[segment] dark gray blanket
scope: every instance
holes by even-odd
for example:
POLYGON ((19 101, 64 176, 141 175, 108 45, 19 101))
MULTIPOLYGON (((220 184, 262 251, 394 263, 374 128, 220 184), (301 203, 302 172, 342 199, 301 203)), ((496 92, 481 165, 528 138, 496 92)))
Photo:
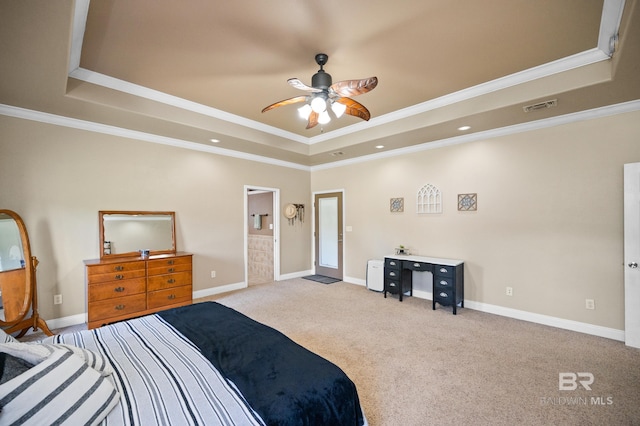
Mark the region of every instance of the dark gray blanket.
POLYGON ((250 405, 268 425, 363 425, 364 421, 355 385, 340 368, 294 342, 278 331, 255 321, 236 311, 215 302, 205 302, 157 313, 184 335, 200 349, 204 355, 226 378, 234 383, 250 405))

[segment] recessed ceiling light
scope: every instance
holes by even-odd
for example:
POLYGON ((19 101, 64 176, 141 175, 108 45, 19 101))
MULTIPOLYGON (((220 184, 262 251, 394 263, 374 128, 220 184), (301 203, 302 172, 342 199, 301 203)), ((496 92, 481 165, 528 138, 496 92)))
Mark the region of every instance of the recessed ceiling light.
POLYGON ((470 129, 471 127, 467 125, 463 126, 462 126, 457 129, 460 131, 465 131, 470 129))
POLYGON ((384 145, 377 145, 376 147, 377 149, 381 149, 384 148, 384 145))
POLYGON ((213 138, 209 140, 211 141, 210 142, 214 143, 218 143, 221 141, 218 139, 213 138))

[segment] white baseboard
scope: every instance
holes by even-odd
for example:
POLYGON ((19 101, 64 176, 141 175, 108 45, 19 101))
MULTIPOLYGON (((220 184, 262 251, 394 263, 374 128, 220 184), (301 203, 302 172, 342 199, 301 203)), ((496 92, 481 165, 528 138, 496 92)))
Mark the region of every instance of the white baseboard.
POLYGON ((242 289, 247 288, 247 282, 240 282, 238 283, 225 285, 223 286, 212 287, 207 289, 194 291, 193 296, 194 299, 206 297, 219 294, 228 292, 242 289))
MULTIPOLYGON (((602 337, 624 342, 625 340, 625 331, 581 322, 539 314, 519 310, 475 301, 465 300, 464 302, 465 308, 516 319, 559 328, 602 337)), ((432 300, 432 292, 413 290, 413 297, 432 300)), ((366 281, 359 279, 345 277, 344 281, 354 284, 366 286, 366 281)))
MULTIPOLYGON (((470 300, 464 300, 465 308, 549 326, 607 338, 623 342, 625 341, 625 331, 621 330, 544 315, 470 300)), ((88 318, 86 313, 45 321, 51 330, 86 323, 88 318)), ((243 282, 194 291, 193 295, 194 299, 247 288, 247 284, 243 282)), ((281 275, 279 280, 298 278, 313 274, 312 270, 281 275)), ((413 290, 413 297, 432 300, 432 292, 413 290)), ((365 280, 344 276, 343 281, 352 284, 366 286, 365 280)))

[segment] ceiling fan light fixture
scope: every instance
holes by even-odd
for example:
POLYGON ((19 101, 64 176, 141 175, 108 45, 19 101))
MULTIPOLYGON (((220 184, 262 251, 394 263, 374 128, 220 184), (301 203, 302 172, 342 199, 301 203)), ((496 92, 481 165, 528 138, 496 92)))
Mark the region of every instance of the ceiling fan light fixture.
POLYGON ((312 99, 311 104, 311 109, 315 112, 319 114, 325 112, 327 107, 326 102, 326 100, 321 96, 317 96, 312 99))
POLYGON ((339 118, 343 115, 346 110, 346 105, 342 104, 338 102, 334 102, 331 104, 331 108, 336 117, 339 118))
POLYGON ((308 104, 304 104, 302 107, 298 108, 298 113, 300 117, 304 120, 308 120, 309 117, 312 111, 312 107, 308 104))
POLYGON ((326 124, 330 122, 331 120, 331 119, 328 112, 326 110, 322 112, 321 112, 318 117, 318 123, 321 124, 326 124))

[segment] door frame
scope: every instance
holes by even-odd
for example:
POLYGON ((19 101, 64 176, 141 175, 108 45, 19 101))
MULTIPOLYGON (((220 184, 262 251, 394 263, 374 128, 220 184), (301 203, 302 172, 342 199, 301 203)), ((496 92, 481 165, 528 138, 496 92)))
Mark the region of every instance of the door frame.
POLYGON ((344 278, 344 272, 346 247, 345 230, 346 229, 345 222, 345 190, 343 189, 330 190, 316 191, 312 192, 311 205, 313 206, 312 225, 311 231, 312 235, 312 256, 311 260, 313 267, 313 274, 317 273, 316 257, 317 259, 316 246, 318 245, 316 231, 316 220, 317 222, 316 213, 317 207, 315 204, 316 195, 319 195, 333 193, 340 193, 342 200, 342 209, 338 212, 342 217, 342 228, 340 231, 342 235, 342 255, 339 259, 342 272, 342 281, 344 278))
POLYGON ((631 268, 633 263, 640 263, 640 163, 630 163, 624 165, 624 284, 625 328, 625 342, 627 346, 640 348, 640 267, 631 268))
POLYGON ((249 233, 248 218, 249 217, 248 204, 249 190, 255 190, 267 192, 271 192, 273 197, 273 236, 274 240, 273 245, 273 268, 274 274, 273 281, 280 281, 280 216, 278 213, 280 210, 280 192, 279 188, 273 188, 256 185, 244 185, 243 191, 244 209, 243 219, 244 225, 244 281, 245 287, 248 287, 248 260, 248 237, 249 233))

